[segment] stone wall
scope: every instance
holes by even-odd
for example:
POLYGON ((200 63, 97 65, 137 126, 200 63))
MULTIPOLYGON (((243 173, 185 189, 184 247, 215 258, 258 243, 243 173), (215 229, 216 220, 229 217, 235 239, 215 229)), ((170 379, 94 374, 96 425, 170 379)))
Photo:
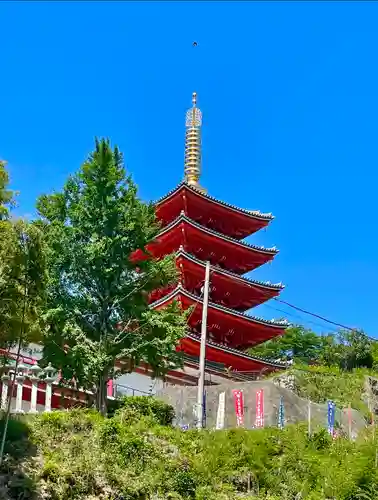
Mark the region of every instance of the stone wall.
MULTIPOLYGON (((277 426, 278 418, 278 409, 281 395, 283 399, 285 423, 307 422, 308 418, 308 401, 298 396, 291 390, 286 387, 292 384, 294 380, 279 380, 274 382, 265 380, 253 382, 232 382, 206 387, 206 423, 209 428, 215 427, 219 396, 221 392, 225 391, 225 428, 231 428, 236 427, 236 420, 232 390, 237 389, 243 390, 245 422, 245 427, 249 429, 253 428, 255 424, 256 413, 255 409, 256 403, 256 391, 264 389, 264 426, 277 426)), ((173 406, 176 412, 176 425, 194 427, 196 422, 195 413, 195 408, 197 396, 197 387, 168 386, 157 392, 157 396, 173 406)), ((311 403, 312 425, 327 425, 327 405, 311 403)), ((356 410, 352 410, 352 430, 354 435, 366 425, 362 416, 356 410)), ((348 430, 348 417, 346 409, 337 409, 335 419, 347 433, 348 430)))

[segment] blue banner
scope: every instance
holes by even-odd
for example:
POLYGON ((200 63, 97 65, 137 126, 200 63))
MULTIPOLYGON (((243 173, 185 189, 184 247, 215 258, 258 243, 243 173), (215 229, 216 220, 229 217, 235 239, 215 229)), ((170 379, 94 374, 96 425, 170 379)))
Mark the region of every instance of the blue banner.
POLYGON ((328 401, 328 433, 332 436, 334 435, 335 415, 335 403, 332 401, 328 401))
POLYGON ((283 429, 284 427, 284 407, 283 398, 281 395, 280 400, 278 412, 278 427, 279 429, 283 429))

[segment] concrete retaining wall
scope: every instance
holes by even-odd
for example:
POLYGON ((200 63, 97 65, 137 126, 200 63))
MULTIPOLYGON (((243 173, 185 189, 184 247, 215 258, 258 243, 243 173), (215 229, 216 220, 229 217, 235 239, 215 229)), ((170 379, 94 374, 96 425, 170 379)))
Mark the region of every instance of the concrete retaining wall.
MULTIPOLYGON (((285 424, 308 421, 308 401, 298 396, 292 391, 283 386, 271 381, 258 381, 241 383, 233 382, 206 387, 206 419, 207 427, 211 428, 215 427, 219 396, 221 392, 225 391, 225 428, 231 428, 236 427, 236 420, 232 390, 237 389, 243 390, 245 427, 249 429, 254 428, 256 416, 256 391, 264 389, 264 426, 277 426, 278 420, 278 409, 281 395, 283 397, 285 424)), ((197 394, 197 387, 169 386, 157 392, 157 396, 173 406, 176 412, 176 424, 194 427, 196 422, 195 409, 197 394)), ((311 412, 313 425, 327 425, 327 405, 311 403, 311 412)), ((354 435, 365 426, 365 420, 356 410, 352 410, 352 431, 354 435)), ((347 410, 337 409, 335 419, 346 433, 348 430, 348 419, 347 410)))

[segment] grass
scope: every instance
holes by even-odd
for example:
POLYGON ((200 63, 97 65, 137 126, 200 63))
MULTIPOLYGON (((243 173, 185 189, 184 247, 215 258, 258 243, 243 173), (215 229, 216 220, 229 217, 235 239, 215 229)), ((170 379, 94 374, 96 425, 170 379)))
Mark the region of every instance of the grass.
MULTIPOLYGON (((50 413, 11 421, 6 446, 7 455, 0 475, 0 499, 71 500, 77 499, 86 500, 228 500, 251 499, 282 500, 378 500, 377 446, 374 433, 367 429, 354 443, 342 438, 332 441, 324 429, 316 429, 312 437, 308 438, 305 425, 288 426, 282 431, 274 428, 250 431, 239 429, 220 431, 208 430, 184 432, 170 425, 174 416, 171 407, 151 397, 125 398, 120 409, 114 408, 112 417, 106 419, 93 410, 77 410, 50 413)), ((296 367, 289 371, 295 375, 297 393, 320 404, 332 398, 340 408, 350 405, 367 414, 367 407, 361 399, 367 371, 357 370, 352 373, 341 372, 337 369, 320 367, 296 367)))
MULTIPOLYGON (((24 457, 12 474, 10 464, 3 473, 13 478, 10 487, 6 484, 0 498, 17 499, 27 498, 61 500, 149 500, 228 500, 249 499, 292 500, 296 499, 321 500, 331 499, 354 500, 366 498, 378 500, 378 473, 375 465, 376 445, 368 431, 355 442, 342 439, 332 441, 323 429, 318 429, 309 440, 304 426, 289 426, 282 431, 271 429, 248 431, 242 429, 219 431, 208 430, 183 432, 168 425, 160 425, 153 412, 138 413, 136 404, 128 407, 118 410, 112 418, 104 418, 94 411, 82 410, 44 414, 31 418, 26 425, 29 431, 22 433, 31 446, 22 445, 21 449, 35 449, 35 455, 14 453, 24 457)), ((17 433, 10 433, 9 450, 15 450, 21 443, 17 433)))

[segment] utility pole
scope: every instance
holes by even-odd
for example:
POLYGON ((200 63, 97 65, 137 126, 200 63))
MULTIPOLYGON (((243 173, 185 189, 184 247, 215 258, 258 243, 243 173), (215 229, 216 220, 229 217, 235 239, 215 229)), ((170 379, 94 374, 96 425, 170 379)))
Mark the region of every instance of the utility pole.
POLYGON ((208 299, 209 295, 210 266, 210 262, 207 260, 206 265, 203 299, 202 319, 201 332, 201 344, 200 349, 199 372, 197 403, 197 428, 200 429, 203 427, 204 408, 204 400, 203 402, 204 394, 205 368, 206 348, 207 326, 208 299))

